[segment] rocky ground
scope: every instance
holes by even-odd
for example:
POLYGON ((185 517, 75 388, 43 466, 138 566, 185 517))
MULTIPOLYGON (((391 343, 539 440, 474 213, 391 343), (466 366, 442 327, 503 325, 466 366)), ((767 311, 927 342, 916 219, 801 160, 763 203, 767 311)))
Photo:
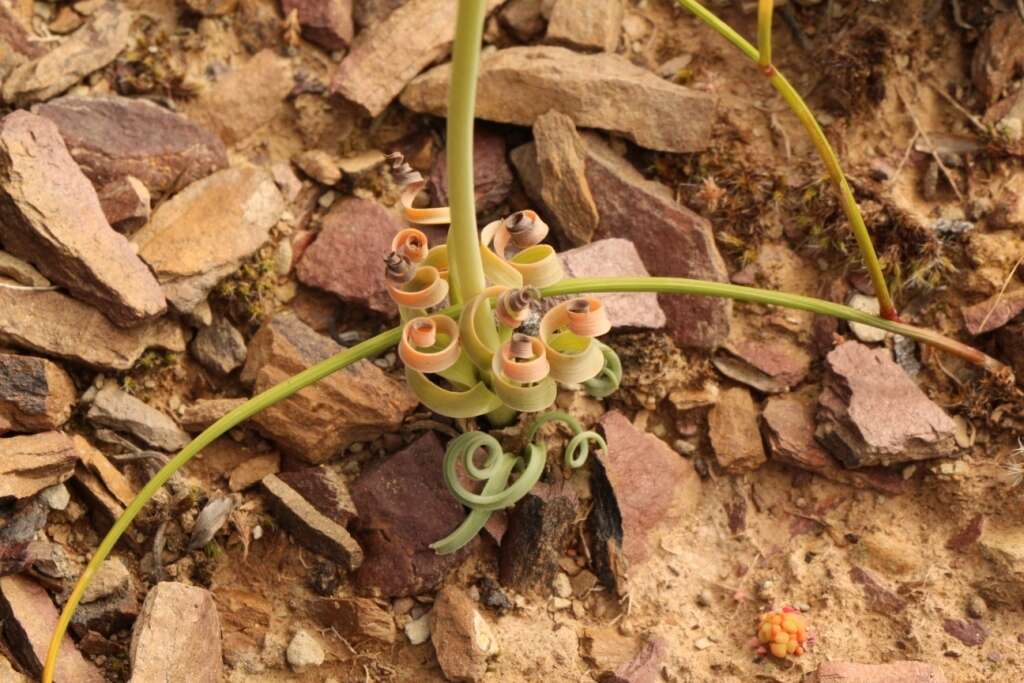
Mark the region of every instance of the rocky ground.
MULTIPOLYGON (((440 558, 427 548, 466 514, 443 487, 443 444, 471 424, 430 415, 406 388, 394 353, 352 366, 259 415, 208 447, 158 493, 107 561, 76 614, 57 669, 57 681, 758 681, 1014 681, 1024 679, 1023 402, 1018 388, 1001 386, 959 361, 902 339, 798 312, 705 299, 619 295, 607 299, 625 372, 622 390, 602 403, 565 390, 557 403, 606 436, 610 447, 575 474, 559 466, 564 436, 550 433, 552 459, 540 486, 460 553, 440 558), (804 612, 812 639, 805 655, 781 660, 750 647, 762 613, 787 606, 804 612)), ((403 222, 384 154, 398 150, 429 179, 430 205, 447 203, 443 134, 455 0, 13 0, 0 6, 0 466, 0 681, 36 679, 57 614, 98 541, 150 476, 196 434, 246 398, 394 324, 380 259, 403 222)), ((668 0, 489 0, 476 139, 477 199, 482 221, 533 206, 549 221, 569 275, 673 275, 754 284, 877 309, 849 230, 809 139, 784 104, 739 53, 668 0)), ((1024 18, 1005 0, 790 0, 778 9, 775 59, 814 108, 843 159, 906 319, 974 344, 1023 372, 1024 252, 1024 18)), ((753 1, 708 3, 751 37, 753 1)), ((497 433, 511 449, 523 438, 518 424, 497 433)))

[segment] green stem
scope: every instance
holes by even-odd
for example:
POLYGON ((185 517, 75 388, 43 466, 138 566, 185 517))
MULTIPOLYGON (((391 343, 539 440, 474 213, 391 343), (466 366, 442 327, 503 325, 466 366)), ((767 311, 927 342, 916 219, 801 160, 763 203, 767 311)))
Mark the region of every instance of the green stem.
POLYGON ((771 67, 772 63, 771 45, 772 27, 772 20, 774 5, 774 0, 759 0, 758 13, 758 49, 759 55, 758 62, 761 67, 771 67))
MULTIPOLYGON (((320 363, 261 393, 227 414, 201 433, 159 471, 135 497, 104 537, 63 608, 50 644, 42 681, 52 683, 59 647, 77 607, 95 574, 125 531, 146 504, 168 479, 205 447, 247 419, 321 379, 356 362, 378 355, 397 344, 402 328, 396 327, 320 363)), ((880 318, 839 304, 798 295, 722 283, 667 277, 633 278, 625 277, 569 279, 543 289, 544 297, 590 293, 647 292, 718 297, 756 304, 773 305, 830 316, 903 335, 959 356, 992 372, 1009 376, 1009 371, 1002 364, 977 350, 935 332, 880 318)), ((464 306, 456 305, 444 310, 443 314, 457 318, 464 306)))
POLYGON ((459 0, 458 12, 452 61, 447 122, 447 153, 449 196, 451 212, 451 224, 448 237, 449 266, 456 279, 453 302, 469 301, 486 287, 477 230, 473 170, 473 139, 475 100, 480 48, 486 9, 485 0, 459 0))
MULTIPOLYGON (((772 84, 805 127, 825 165, 839 195, 842 208, 850 224, 875 290, 883 316, 890 320, 896 320, 898 316, 868 230, 836 154, 807 104, 783 75, 768 62, 766 67, 759 51, 732 28, 695 0, 676 0, 744 53, 747 57, 760 65, 772 84)), ((767 33, 770 41, 770 25, 765 26, 763 22, 764 12, 759 12, 759 41, 763 39, 762 35, 767 33)))

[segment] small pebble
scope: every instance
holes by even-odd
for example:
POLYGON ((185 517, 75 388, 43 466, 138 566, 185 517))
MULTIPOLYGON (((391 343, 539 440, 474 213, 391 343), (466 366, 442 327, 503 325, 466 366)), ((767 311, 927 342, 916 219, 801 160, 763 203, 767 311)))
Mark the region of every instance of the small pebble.
POLYGON ((709 590, 705 589, 700 592, 697 596, 696 601, 699 606, 703 607, 707 607, 711 606, 713 598, 709 590))
POLYGON ((323 648, 319 642, 305 630, 300 630, 295 634, 286 651, 286 656, 288 663, 297 673, 322 665, 325 659, 325 654, 323 648))
POLYGON ((431 633, 431 620, 429 612, 427 612, 407 624, 404 629, 409 642, 414 645, 418 645, 426 642, 430 639, 431 633))
POLYGON ((695 641, 694 645, 697 650, 704 650, 712 647, 713 644, 708 638, 704 637, 695 641))
POLYGON ((977 619, 983 618, 987 613, 988 607, 984 599, 979 595, 974 595, 969 599, 967 607, 967 612, 970 617, 977 619))
MULTIPOLYGON (((867 343, 878 343, 884 341, 888 333, 883 330, 859 323, 852 322, 848 324, 852 333, 861 341, 867 343)), ((854 294, 848 302, 849 306, 857 310, 877 316, 880 311, 880 305, 878 301, 875 297, 867 296, 860 294, 854 294)))
POLYGON ((52 510, 62 511, 66 509, 70 502, 70 495, 66 486, 62 483, 45 488, 38 493, 39 499, 52 510))
POLYGON ((570 598, 573 592, 570 577, 563 573, 558 573, 552 581, 552 587, 556 596, 560 598, 570 598))
POLYGON ((563 598, 557 597, 553 597, 550 602, 551 610, 558 611, 570 608, 572 604, 570 600, 563 598))

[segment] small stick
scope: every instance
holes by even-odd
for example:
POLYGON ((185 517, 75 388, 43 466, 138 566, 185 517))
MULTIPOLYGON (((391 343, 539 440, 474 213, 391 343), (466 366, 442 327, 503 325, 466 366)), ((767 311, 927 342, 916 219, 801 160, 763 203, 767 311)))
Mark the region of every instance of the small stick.
POLYGON ((901 91, 897 88, 897 94, 915 125, 917 130, 923 138, 930 149, 930 153, 937 163, 961 203, 966 202, 957 184, 954 180, 951 173, 941 159, 935 147, 927 133, 923 129, 919 120, 901 91))
POLYGON ((1004 295, 1009 284, 1012 280, 1018 268, 1024 260, 1024 255, 1017 261, 1004 281, 1000 290, 995 300, 983 319, 979 326, 979 330, 984 330, 987 322, 1000 303, 1004 295))
POLYGON ((908 144, 903 156, 892 177, 889 181, 889 185, 894 185, 910 156, 916 142, 920 136, 919 132, 915 130, 915 132, 908 144))
MULTIPOLYGON (((985 125, 975 116, 967 110, 954 98, 947 93, 935 83, 928 83, 928 85, 962 114, 982 133, 987 133, 988 131, 985 125)), ((1018 3, 1024 4, 1024 0, 1017 0, 1018 3)))
POLYGON ((0 283, 0 288, 21 291, 30 291, 37 292, 54 291, 59 288, 56 286, 29 286, 1 283, 0 283))

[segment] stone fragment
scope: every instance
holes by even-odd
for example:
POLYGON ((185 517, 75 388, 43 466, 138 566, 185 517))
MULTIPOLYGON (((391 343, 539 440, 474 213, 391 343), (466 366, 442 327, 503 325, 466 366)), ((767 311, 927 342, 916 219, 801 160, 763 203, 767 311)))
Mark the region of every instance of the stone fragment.
POLYGON ((547 28, 546 41, 582 51, 595 51, 614 52, 618 45, 624 12, 623 0, 554 0, 547 28))
POLYGON ((680 456, 661 440, 634 427, 622 413, 611 410, 601 420, 600 424, 609 448, 597 454, 591 484, 594 494, 594 507, 587 521, 595 546, 591 550, 595 565, 595 572, 605 585, 614 587, 620 583, 619 572, 624 571, 622 559, 630 565, 642 564, 651 554, 657 528, 678 519, 696 505, 700 496, 700 481, 691 463, 680 456))
POLYGON ((432 638, 438 662, 447 680, 476 682, 482 680, 487 671, 487 660, 499 652, 499 643, 490 626, 475 606, 474 602, 462 589, 449 585, 444 588, 436 599, 432 613, 432 638))
POLYGON ((132 238, 142 258, 154 271, 171 305, 180 312, 188 314, 205 301, 211 289, 268 240, 270 231, 284 211, 284 201, 268 171, 252 166, 237 166, 217 172, 191 185, 160 206, 154 213, 149 223, 132 238))
POLYGON ((130 573, 119 558, 111 558, 104 562, 95 575, 84 595, 71 623, 72 630, 81 637, 90 631, 108 635, 131 626, 139 614, 140 606, 130 573))
MULTIPOLYGON (((881 343, 889 335, 886 331, 860 323, 848 322, 849 330, 861 341, 865 343, 881 343)), ((852 308, 876 316, 880 315, 880 304, 877 298, 857 293, 851 296, 847 304, 852 308)))
POLYGON ((758 412, 749 390, 739 387, 726 389, 721 392, 718 402, 711 410, 708 416, 709 437, 718 463, 726 471, 735 474, 753 470, 761 466, 766 460, 758 425, 758 412))
POLYGON ((302 29, 303 36, 308 40, 331 52, 342 50, 348 47, 352 40, 354 31, 352 12, 352 0, 281 0, 282 10, 286 17, 295 10, 302 29))
POLYGON ((974 619, 967 620, 947 619, 943 620, 943 627, 944 631, 966 645, 972 647, 978 647, 984 644, 988 636, 988 631, 980 622, 974 619))
POLYGON ((887 494, 898 494, 906 490, 906 483, 899 473, 876 467, 868 467, 855 470, 848 470, 815 440, 815 418, 816 404, 813 397, 804 393, 769 398, 765 404, 762 415, 765 435, 771 451, 772 459, 785 464, 812 472, 828 479, 862 488, 871 488, 887 494))
POLYGON ((286 99, 294 87, 294 79, 290 61, 277 55, 273 49, 263 49, 238 68, 222 76, 198 97, 187 109, 188 116, 217 134, 225 144, 233 145, 242 141, 288 111, 286 99))
POLYGON ((429 612, 405 624, 404 631, 411 645, 420 645, 430 640, 432 620, 429 612))
POLYGON ((668 654, 668 647, 664 640, 657 638, 649 638, 642 643, 639 649, 633 657, 620 665, 611 673, 601 677, 601 683, 655 683, 659 680, 663 662, 668 654))
POLYGON ((211 325, 201 329, 192 340, 190 347, 193 356, 208 370, 223 375, 227 375, 244 364, 246 357, 246 346, 244 337, 228 320, 222 317, 216 317, 211 325))
POLYGON ((514 37, 523 42, 529 42, 541 34, 545 30, 546 20, 542 13, 542 7, 547 0, 508 0, 503 6, 498 15, 499 19, 506 29, 512 33, 514 37))
POLYGON ((115 370, 128 370, 147 348, 155 347, 177 352, 184 351, 186 342, 183 330, 179 324, 166 318, 151 321, 129 328, 122 328, 113 324, 97 309, 55 291, 27 293, 0 288, 0 343, 70 360, 94 367, 115 370))
POLYGON ((293 637, 286 650, 286 658, 290 666, 297 674, 321 666, 325 660, 325 653, 321 644, 305 630, 299 630, 293 637))
POLYGON ((280 455, 276 453, 267 453, 255 456, 241 463, 232 470, 229 479, 229 489, 233 492, 239 492, 261 481, 269 475, 277 474, 280 470, 280 455))
POLYGON ((132 435, 147 445, 166 452, 178 451, 192 439, 170 417, 117 387, 115 384, 108 384, 98 391, 86 415, 87 419, 94 424, 132 435))
POLYGON ((358 303, 383 314, 394 315, 397 309, 386 289, 382 259, 389 252, 392 239, 402 227, 394 215, 375 202, 365 199, 347 198, 334 204, 324 220, 322 228, 316 240, 305 251, 297 267, 297 278, 304 284, 332 292, 343 300, 358 303))
POLYGON ((891 617, 904 611, 907 605, 907 601, 888 588, 883 585, 872 575, 860 567, 851 566, 849 577, 852 582, 861 586, 864 596, 866 606, 872 611, 885 616, 891 617))
POLYGON ((8 683, 32 683, 31 679, 16 671, 11 663, 4 654, 0 654, 0 679, 8 683))
POLYGON ((21 285, 33 287, 51 287, 51 282, 28 263, 4 251, 0 251, 0 278, 8 278, 21 285))
POLYGON ((386 18, 392 12, 397 8, 406 3, 409 0, 354 0, 353 13, 355 23, 361 28, 367 28, 386 18))
MULTIPOLYGON (((609 54, 584 55, 556 46, 509 47, 483 55, 479 77, 476 115, 485 120, 531 126, 539 116, 555 106, 579 127, 597 128, 620 134, 648 149, 670 152, 694 152, 706 149, 711 139, 711 127, 715 120, 714 101, 709 96, 669 82, 617 55, 609 54)), ((446 113, 450 66, 442 65, 431 70, 410 83, 401 96, 402 104, 414 111, 442 116, 446 113)))
POLYGON ((417 595, 437 588, 448 572, 461 562, 476 545, 476 539, 459 552, 448 555, 437 555, 428 545, 446 536, 460 524, 466 515, 463 508, 449 493, 442 476, 444 451, 436 435, 431 432, 424 435, 401 451, 370 467, 353 483, 351 490, 359 515, 356 525, 356 536, 366 553, 366 559, 355 577, 355 585, 361 592, 393 597, 417 595))
POLYGON ((166 682, 219 683, 222 671, 221 628, 217 608, 211 593, 201 588, 173 582, 161 582, 149 591, 133 629, 130 656, 132 667, 131 683, 166 682))
POLYGON ((29 60, 40 57, 48 51, 46 46, 35 40, 31 28, 25 20, 24 13, 19 17, 16 7, 6 3, 0 6, 0 81, 6 78, 13 69, 29 60))
MULTIPOLYGON (((715 244, 710 225, 703 219, 676 203, 667 187, 647 180, 631 165, 595 135, 584 134, 580 137, 587 151, 586 178, 601 219, 592 238, 621 237, 632 241, 650 274, 656 276, 676 276, 724 282, 728 279, 726 268, 715 244)), ((672 295, 659 298, 669 330, 677 341, 685 345, 714 348, 728 337, 732 304, 729 300, 672 295)), ((528 193, 548 217, 553 214, 544 200, 535 144, 527 144, 512 151, 511 158, 528 193)), ((566 232, 558 221, 553 221, 553 226, 566 232)))
POLYGON ((998 295, 963 309, 964 322, 968 332, 973 335, 980 335, 1001 328, 1013 320, 1024 311, 1024 288, 998 295))
POLYGON ((311 603, 311 613, 325 628, 334 628, 347 638, 359 640, 368 638, 391 644, 396 641, 397 635, 394 619, 390 610, 382 606, 376 601, 366 598, 322 598, 311 603))
POLYGON ((988 563, 992 572, 992 579, 984 580, 979 587, 986 599, 995 604, 1019 604, 1024 598, 1024 526, 997 522, 996 520, 990 520, 983 524, 977 543, 982 555, 988 563))
MULTIPOLYGON (((492 213, 508 199, 514 180, 511 167, 507 159, 505 135, 484 128, 477 128, 474 132, 473 154, 474 186, 477 213, 485 215, 492 213)), ((448 192, 447 161, 447 151, 443 148, 435 158, 429 179, 430 194, 433 206, 448 206, 450 202, 448 192)))
POLYGON ((337 184, 342 179, 342 173, 335 158, 330 154, 322 150, 313 149, 300 153, 293 158, 295 165, 304 173, 321 184, 329 187, 337 184))
POLYGON ((282 473, 278 478, 303 497, 322 514, 341 526, 346 526, 358 516, 356 508, 345 480, 334 471, 324 466, 303 468, 282 473))
MULTIPOLYGON (((5 638, 22 667, 35 677, 41 676, 50 640, 58 621, 58 611, 44 588, 23 575, 0 576, 0 614, 3 620, 3 630, 5 638)), ((98 669, 80 654, 69 635, 65 635, 60 647, 55 673, 55 681, 81 683, 102 683, 105 679, 98 669)))
MULTIPOLYGON (((332 90, 363 108, 372 117, 378 116, 416 75, 429 65, 437 62, 449 53, 454 36, 457 4, 455 0, 408 0, 380 21, 361 32, 348 54, 338 67, 332 82, 332 90)), ((488 13, 501 4, 501 0, 486 0, 486 9, 488 13)))
POLYGON ((501 540, 501 552, 499 566, 499 577, 502 584, 523 593, 549 585, 558 569, 558 562, 569 542, 580 505, 578 499, 569 488, 539 487, 519 501, 509 514, 507 530, 501 540))
MULTIPOLYGON (((79 498, 83 500, 90 511, 90 520, 97 531, 102 534, 107 532, 124 511, 126 506, 115 497, 99 477, 83 465, 79 465, 75 470, 71 483, 79 498)), ((123 536, 132 549, 139 551, 145 536, 139 530, 130 528, 123 536)))
POLYGON ((929 663, 905 661, 899 661, 883 664, 864 664, 845 662, 825 662, 820 664, 816 672, 810 675, 807 683, 879 683, 883 680, 887 683, 946 683, 947 679, 940 668, 929 663))
POLYGON ((66 510, 70 502, 70 493, 66 485, 62 484, 56 484, 40 491, 37 498, 50 509, 60 511, 66 510))
POLYGON ((8 432, 37 432, 53 430, 64 424, 70 416, 77 399, 77 391, 71 378, 60 366, 41 358, 0 353, 0 434, 8 432))
POLYGON ((237 8, 239 0, 185 0, 186 5, 193 11, 204 16, 221 16, 233 13, 237 8))
POLYGON ((72 440, 83 465, 100 479, 106 488, 121 505, 126 506, 131 503, 136 494, 135 488, 129 481, 109 460, 104 454, 93 446, 82 435, 74 435, 72 440))
POLYGON ((4 82, 1 93, 4 101, 21 106, 49 99, 65 91, 90 74, 110 64, 129 44, 131 28, 134 18, 133 14, 112 3, 95 12, 86 25, 52 50, 15 68, 4 82))
POLYGON ((304 493, 293 488, 276 475, 269 475, 262 480, 264 489, 270 497, 277 519, 292 535, 300 544, 338 563, 347 571, 355 571, 363 562, 363 551, 344 527, 342 522, 323 513, 313 502, 321 502, 316 498, 307 498, 304 493))
POLYGON ((132 232, 143 226, 149 219, 151 211, 151 197, 149 191, 141 181, 131 176, 124 176, 106 184, 98 190, 98 197, 105 217, 112 227, 121 232, 132 232))
POLYGON ((540 196, 545 206, 556 218, 566 239, 577 246, 590 242, 600 222, 600 216, 586 177, 587 151, 581 138, 577 133, 572 119, 556 110, 551 110, 538 117, 533 126, 537 163, 540 179, 540 196))
MULTIPOLYGON (((388 375, 370 361, 361 361, 336 373, 263 411, 253 418, 256 425, 286 453, 315 465, 326 460, 354 442, 371 440, 398 427, 406 415, 419 403, 404 383, 388 375)), ((247 361, 241 376, 242 382, 254 382, 254 392, 260 392, 339 352, 343 349, 330 339, 315 332, 289 313, 282 313, 265 323, 250 342, 247 361)))
POLYGON ((64 482, 71 477, 79 456, 72 441, 61 432, 50 431, 32 435, 0 438, 0 500, 13 498, 22 499, 29 497, 50 486, 64 482))
POLYGON ((1016 48, 1024 41, 1024 27, 1019 16, 1015 16, 1013 12, 1004 12, 997 14, 977 44, 972 61, 971 72, 974 84, 990 103, 998 99, 1005 89, 1024 67, 1024 54, 1016 48))
POLYGON ((769 339, 760 339, 732 334, 730 339, 712 359, 713 364, 724 375, 764 393, 782 393, 801 383, 810 370, 811 356, 804 348, 781 336, 769 339))
POLYGON ((4 222, 3 245, 10 253, 32 263, 51 280, 68 288, 73 295, 96 305, 115 323, 127 325, 160 315, 167 308, 164 298, 154 277, 138 258, 125 238, 112 230, 103 213, 95 191, 69 154, 54 124, 46 119, 24 111, 16 111, 3 118, 0 124, 0 216, 4 222))
POLYGON ((174 193, 228 165, 225 146, 213 133, 178 114, 147 100, 109 95, 94 96, 67 96, 36 106, 33 111, 56 124, 73 158, 97 188, 102 188, 127 176, 137 178, 153 196, 158 198, 174 193))
POLYGON ((835 348, 827 357, 828 368, 819 402, 817 438, 829 451, 849 468, 907 462, 949 456, 955 449, 956 425, 941 408, 929 399, 892 359, 887 349, 873 349, 857 342, 848 341, 835 348))
POLYGON ((191 404, 184 406, 179 417, 179 422, 182 428, 193 434, 201 432, 229 412, 245 403, 246 399, 242 398, 218 398, 216 399, 201 399, 191 404))

